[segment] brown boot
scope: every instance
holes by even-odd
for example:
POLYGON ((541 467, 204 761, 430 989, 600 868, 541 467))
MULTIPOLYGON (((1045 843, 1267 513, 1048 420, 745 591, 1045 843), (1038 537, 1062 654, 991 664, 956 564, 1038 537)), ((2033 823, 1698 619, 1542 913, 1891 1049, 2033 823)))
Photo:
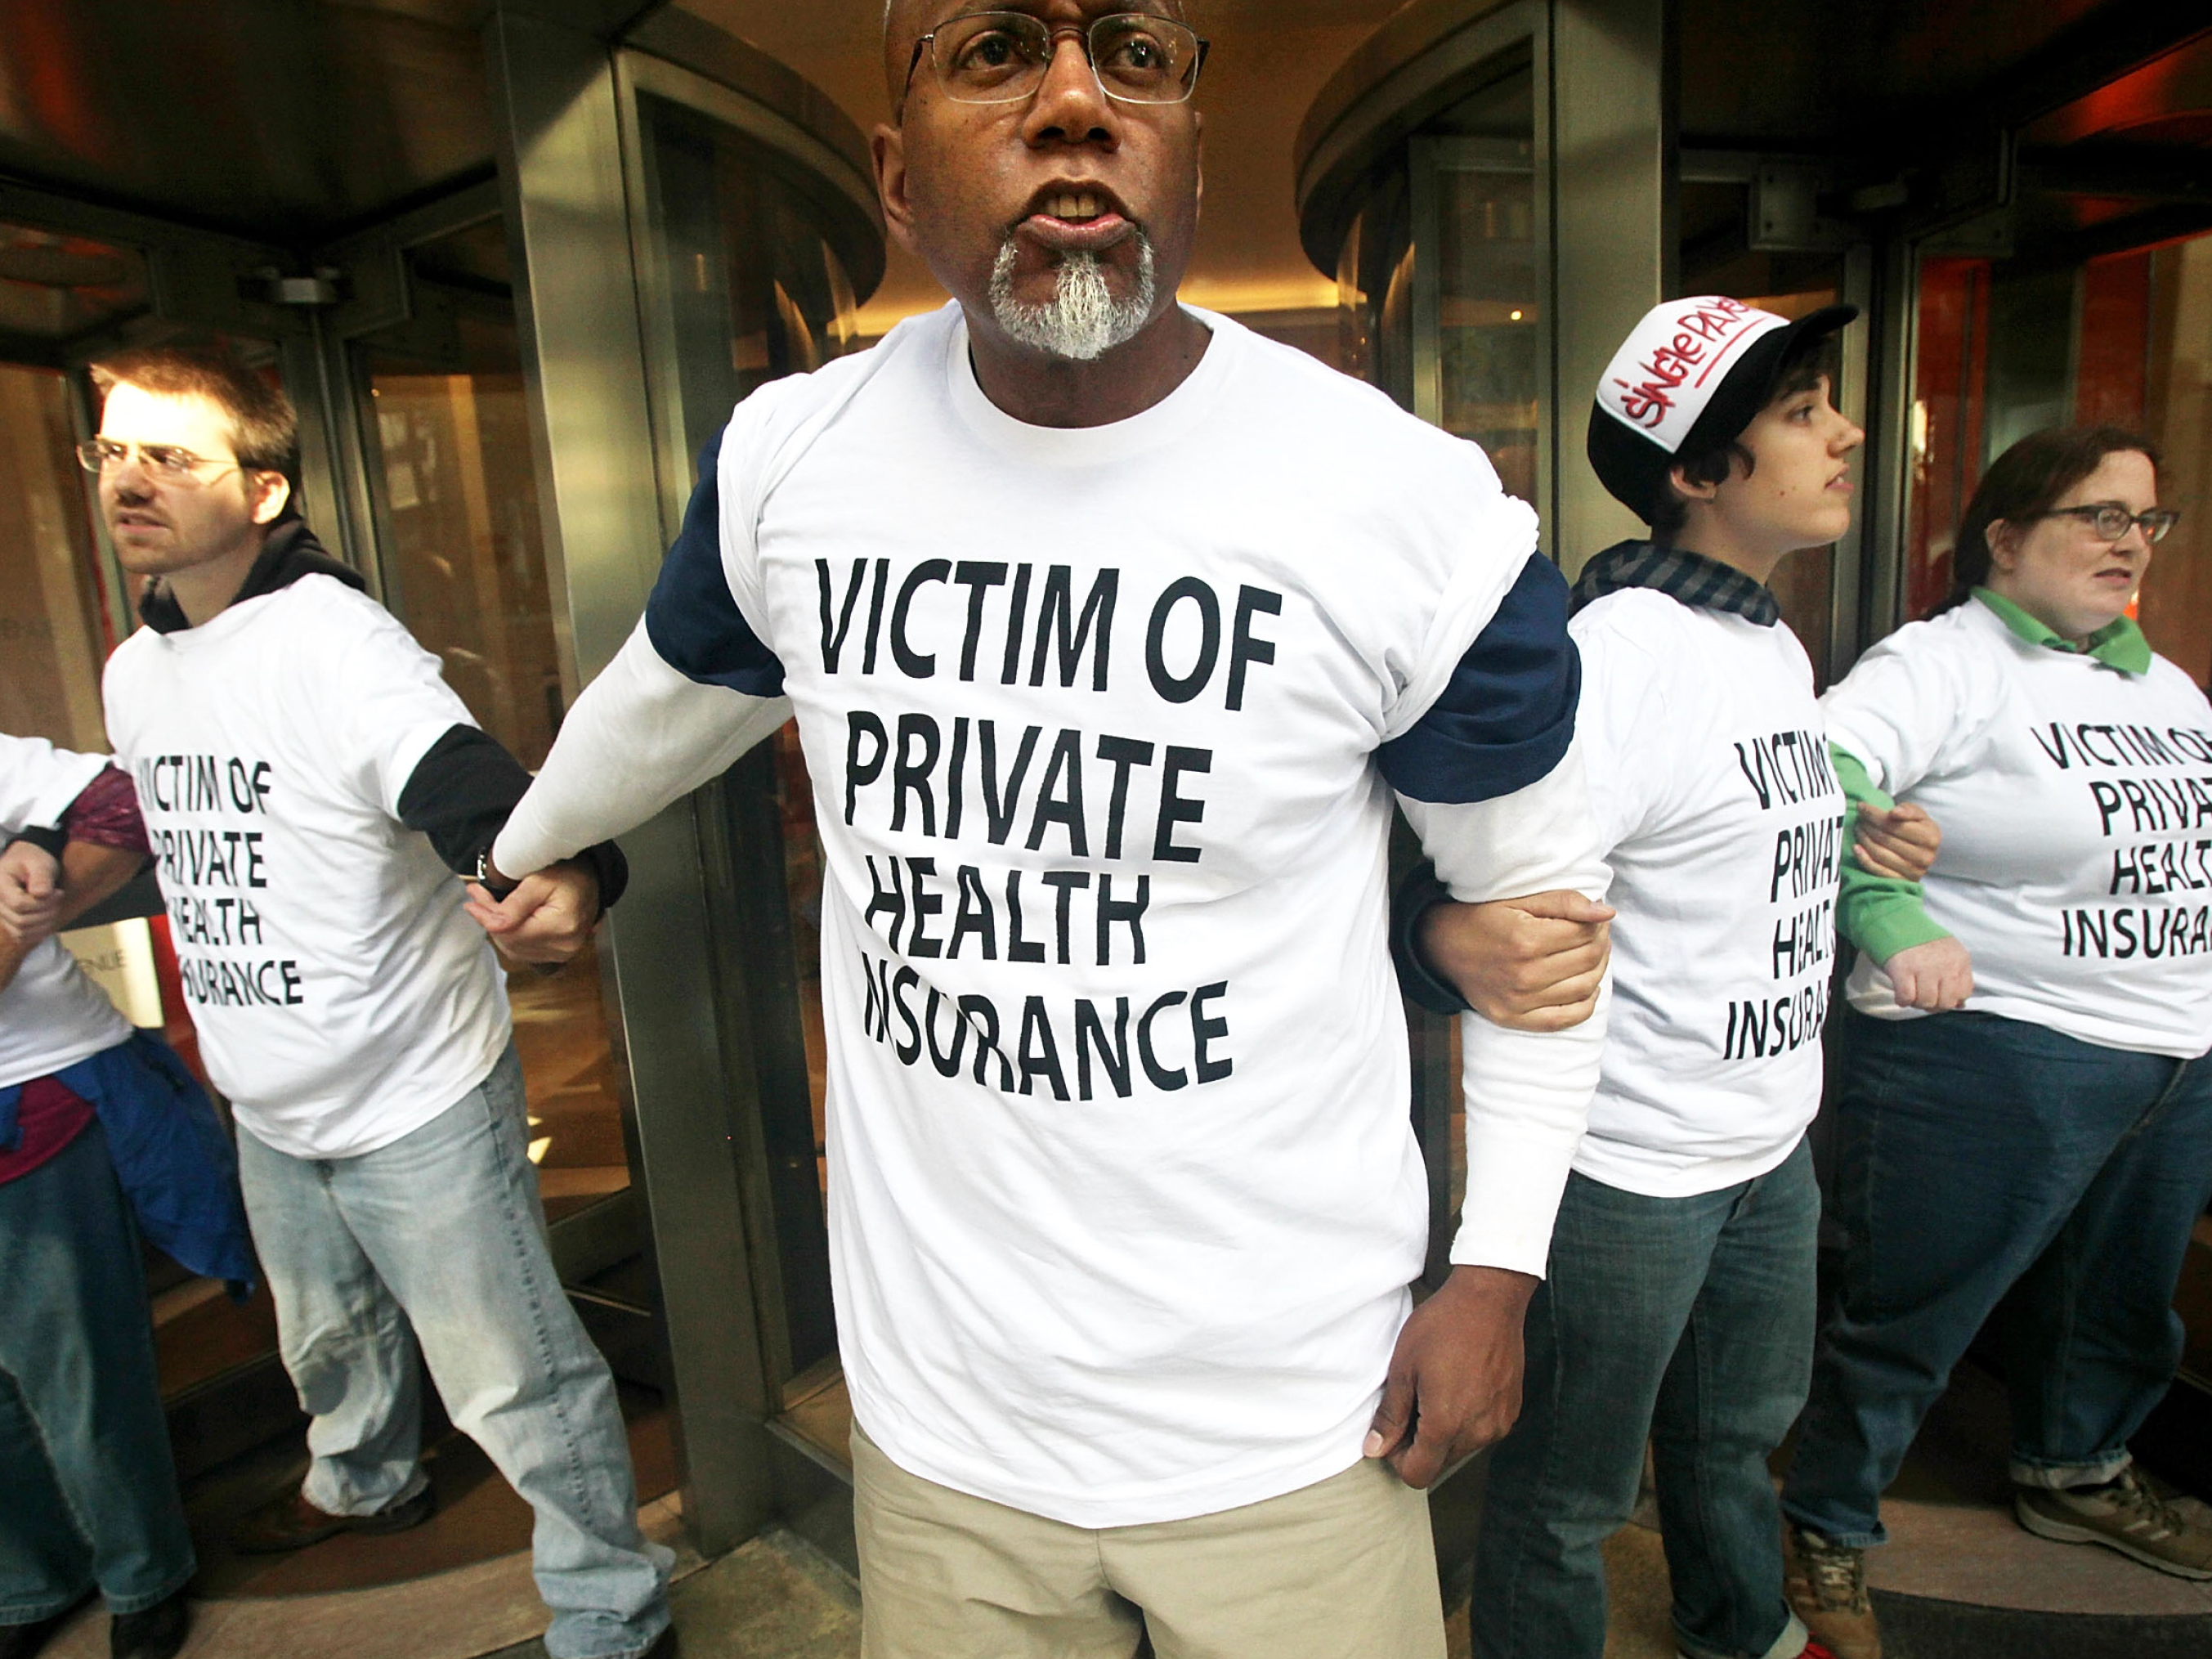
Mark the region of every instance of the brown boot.
POLYGON ((312 1504, 299 1488, 289 1489, 248 1515, 231 1534, 232 1547, 243 1554, 275 1553, 300 1549, 345 1532, 380 1534, 404 1530, 428 1520, 435 1510, 434 1489, 426 1484, 417 1494, 369 1516, 338 1516, 326 1513, 312 1504))
POLYGON ((1792 1524, 1787 1528, 1784 1589, 1788 1604, 1817 1642, 1839 1659, 1882 1659, 1879 1626, 1867 1590, 1863 1550, 1831 1541, 1820 1534, 1792 1524))

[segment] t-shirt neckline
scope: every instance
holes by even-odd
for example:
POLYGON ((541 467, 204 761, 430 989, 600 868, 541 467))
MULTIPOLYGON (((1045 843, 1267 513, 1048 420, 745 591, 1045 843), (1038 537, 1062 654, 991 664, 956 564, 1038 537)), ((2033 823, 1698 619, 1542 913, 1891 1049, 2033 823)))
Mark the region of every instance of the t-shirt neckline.
POLYGON ((1093 427, 1063 428, 1033 425, 1010 416, 990 401, 979 385, 970 362, 966 320, 955 304, 953 325, 947 331, 945 368, 951 401, 963 426, 988 445, 1037 464, 1074 466, 1110 465, 1176 441, 1200 425, 1213 408, 1231 371, 1231 359, 1243 343, 1236 339, 1237 325, 1230 319, 1188 305, 1182 307, 1206 327, 1211 337, 1205 353, 1185 380, 1158 404, 1121 421, 1093 427))

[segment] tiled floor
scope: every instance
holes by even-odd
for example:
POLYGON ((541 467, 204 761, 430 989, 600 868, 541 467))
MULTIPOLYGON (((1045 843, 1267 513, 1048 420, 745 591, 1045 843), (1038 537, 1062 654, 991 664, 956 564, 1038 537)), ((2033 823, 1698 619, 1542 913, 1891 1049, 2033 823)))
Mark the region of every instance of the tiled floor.
MULTIPOLYGON (((2014 1522, 2005 1473, 2008 1419, 2002 1385, 1978 1368, 1962 1365, 1945 1397, 1931 1414, 1899 1479, 1884 1500, 1883 1515, 1893 1541, 1869 1555, 1869 1580, 1876 1589, 1978 1605, 2061 1613, 2148 1615, 2190 1613, 2212 1617, 2212 1583, 2194 1583, 2152 1571, 2104 1548, 2060 1544, 2033 1537, 2014 1522)), ((2206 1505, 2184 1498, 2180 1506, 2205 1520, 2206 1505)))
MULTIPOLYGON (((520 1552, 407 1582, 335 1594, 240 1597, 198 1603, 194 1628, 179 1659, 470 1659, 532 1642, 547 1619, 532 1577, 528 1553, 520 1552)), ((80 1615, 46 1650, 45 1659, 101 1659, 106 1653, 106 1615, 94 1609, 80 1615)), ((702 1564, 682 1545, 679 1509, 672 1497, 646 1507, 640 1518, 649 1535, 678 1550, 678 1573, 695 1573, 702 1564)))
MULTIPOLYGON (((1932 1419, 1884 1510, 1895 1540, 1869 1560, 1876 1588, 1944 1601, 2072 1613, 2212 1613, 2212 1588, 2163 1577, 2100 1549, 2051 1544, 2026 1534, 2010 1518, 2003 1476, 2002 1397, 1986 1376, 1966 1370, 1932 1419)), ((544 1659, 536 1638, 546 1618, 520 1551, 410 1581, 340 1594, 246 1594, 203 1604, 186 1659, 544 1659)), ((684 1552, 672 1601, 686 1659, 849 1659, 859 1653, 859 1600, 849 1578, 803 1541, 779 1528, 709 1565, 684 1552)), ((1673 1659, 1666 1565, 1657 1533, 1632 1523, 1605 1550, 1611 1595, 1606 1659, 1673 1659)), ((94 1659, 104 1651, 104 1616, 83 1614, 49 1651, 58 1659, 94 1659)), ((641 1513, 649 1533, 682 1550, 678 1510, 672 1496, 641 1513)), ((1451 1659, 1468 1654, 1468 1610, 1461 1608, 1449 1624, 1451 1659)), ((827 1389, 818 1403, 828 1428, 842 1396, 827 1389)), ((358 1540, 388 1547, 399 1540, 358 1540)))
MULTIPOLYGON (((428 1450, 423 1462, 437 1494, 439 1510, 427 1523, 381 1538, 346 1534, 289 1554, 251 1556, 234 1553, 227 1544, 228 1532, 248 1510, 298 1480, 305 1458, 297 1443, 276 1445, 213 1472, 188 1486, 185 1500, 201 1565, 195 1592, 218 1599, 295 1597, 394 1585, 509 1557, 528 1550, 533 1520, 530 1508, 468 1437, 448 1429, 428 1450)), ((670 1416, 659 1395, 648 1389, 623 1384, 620 1390, 639 1494, 647 1503, 673 1491, 677 1479, 670 1416)))

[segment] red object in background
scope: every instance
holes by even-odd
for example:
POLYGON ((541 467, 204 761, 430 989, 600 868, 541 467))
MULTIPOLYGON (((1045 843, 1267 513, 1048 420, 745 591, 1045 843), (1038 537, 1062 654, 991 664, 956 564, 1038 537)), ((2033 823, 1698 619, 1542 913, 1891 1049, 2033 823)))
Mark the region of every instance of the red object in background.
POLYGON ((1906 617, 1919 618, 1948 593, 1951 583, 1953 538, 1966 501, 1979 480, 1988 346, 1990 264, 1986 260, 1930 258, 1921 262, 1914 387, 1912 477, 1906 546, 1906 617))
POLYGON ((2146 417, 2152 301, 2150 250, 2137 250, 2091 261, 2082 270, 2074 416, 2078 424, 2109 423, 2140 433, 2146 417))

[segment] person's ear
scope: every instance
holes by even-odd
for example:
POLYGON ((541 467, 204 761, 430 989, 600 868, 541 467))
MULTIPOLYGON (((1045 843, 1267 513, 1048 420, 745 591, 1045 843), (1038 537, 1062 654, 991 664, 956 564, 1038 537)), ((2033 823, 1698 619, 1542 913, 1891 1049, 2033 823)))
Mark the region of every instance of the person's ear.
POLYGON ((908 191, 908 173, 902 127, 880 123, 872 135, 871 148, 879 197, 887 227, 895 240, 909 252, 918 252, 913 228, 913 207, 908 191))
POLYGON ((256 471, 246 474, 249 483, 249 502, 252 523, 264 526, 272 522, 281 514, 289 500, 291 485, 281 472, 256 471))
POLYGON ((1684 465, 1677 465, 1669 469, 1668 480, 1676 495, 1686 502, 1710 502, 1717 497, 1719 483, 1691 479, 1684 465))
POLYGON ((1992 568, 2009 574, 2015 570, 2019 563, 2021 533, 2020 528, 2003 519, 1991 520, 1984 528, 1984 536, 1992 568))
POLYGON ((1205 185, 1204 174, 1205 159, 1205 122, 1203 111, 1193 110, 1192 116, 1196 146, 1194 166, 1197 206, 1201 215, 1205 185))

